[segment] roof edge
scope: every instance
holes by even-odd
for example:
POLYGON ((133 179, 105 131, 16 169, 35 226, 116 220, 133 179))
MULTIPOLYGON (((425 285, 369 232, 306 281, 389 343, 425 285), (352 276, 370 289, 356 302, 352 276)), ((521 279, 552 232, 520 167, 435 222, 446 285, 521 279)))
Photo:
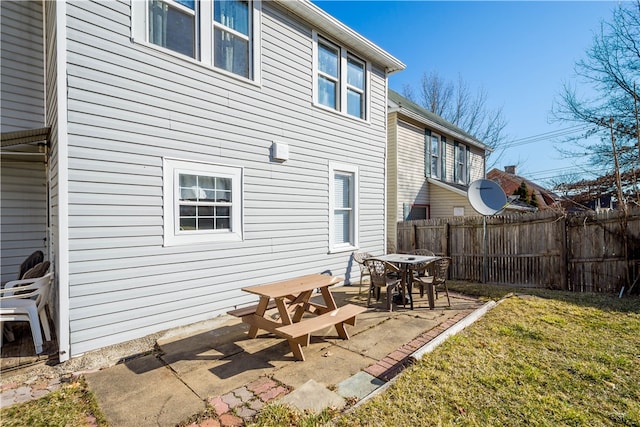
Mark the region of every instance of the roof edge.
POLYGON ((338 41, 342 42, 357 50, 360 54, 365 54, 376 62, 385 67, 387 73, 391 74, 395 72, 404 70, 407 66, 402 62, 378 46, 344 24, 308 0, 276 0, 281 6, 309 22, 319 29, 325 31, 338 41))
POLYGON ((18 131, 2 132, 0 135, 0 147, 4 148, 5 147, 28 144, 36 142, 48 141, 51 128, 49 127, 43 127, 43 128, 19 130, 18 131))

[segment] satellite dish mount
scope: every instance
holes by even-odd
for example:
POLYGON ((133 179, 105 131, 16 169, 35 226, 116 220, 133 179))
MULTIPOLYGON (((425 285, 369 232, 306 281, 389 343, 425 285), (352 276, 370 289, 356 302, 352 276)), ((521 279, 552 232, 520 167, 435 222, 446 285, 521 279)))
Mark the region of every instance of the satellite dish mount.
POLYGON ((495 215, 503 211, 508 204, 506 196, 501 187, 494 181, 483 179, 479 179, 470 184, 467 191, 467 197, 472 207, 483 216, 483 274, 482 283, 486 283, 488 267, 487 262, 487 218, 495 215))

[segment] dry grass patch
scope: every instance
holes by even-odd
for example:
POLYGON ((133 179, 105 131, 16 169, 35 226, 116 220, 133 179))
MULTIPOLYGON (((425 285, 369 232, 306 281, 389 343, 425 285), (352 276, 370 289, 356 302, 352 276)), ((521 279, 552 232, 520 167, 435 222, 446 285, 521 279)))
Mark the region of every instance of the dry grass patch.
POLYGON ((511 426, 552 425, 640 426, 640 336, 640 298, 619 299, 606 295, 561 295, 558 299, 513 297, 505 300, 478 322, 452 338, 401 375, 393 386, 337 421, 337 425, 399 425, 507 425, 511 426))

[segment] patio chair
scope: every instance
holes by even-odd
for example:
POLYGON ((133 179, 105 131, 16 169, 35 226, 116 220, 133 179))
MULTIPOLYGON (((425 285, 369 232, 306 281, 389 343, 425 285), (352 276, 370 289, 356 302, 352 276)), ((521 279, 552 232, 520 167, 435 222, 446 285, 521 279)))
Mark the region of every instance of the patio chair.
MULTIPOLYGON (((36 266, 40 264, 44 261, 44 254, 41 250, 37 250, 32 253, 21 263, 17 280, 23 279, 28 270, 32 270, 36 266)), ((12 329, 10 325, 2 325, 2 334, 7 341, 11 342, 15 341, 15 336, 12 329)), ((44 273, 39 275, 38 277, 44 275, 44 273)), ((35 277, 37 276, 29 276, 31 277, 35 277)))
POLYGON ((416 249, 409 252, 409 253, 413 255, 426 256, 435 256, 434 252, 430 250, 426 249, 416 249))
POLYGON ((368 268, 364 263, 365 259, 373 257, 370 253, 362 251, 354 251, 352 255, 353 255, 353 259, 359 266, 360 270, 359 291, 360 295, 362 288, 362 283, 363 277, 368 276, 370 277, 370 273, 368 268))
POLYGON ((6 283, 4 288, 0 290, 0 322, 13 321, 28 321, 30 325, 32 335, 36 354, 43 353, 43 343, 42 330, 44 330, 46 341, 52 340, 45 307, 48 301, 49 290, 53 277, 53 273, 49 273, 41 277, 18 280, 6 283))
POLYGON ((397 288, 401 281, 399 278, 400 269, 391 263, 373 258, 365 260, 364 262, 368 269, 370 274, 370 284, 367 305, 369 308, 372 293, 377 292, 376 300, 379 300, 380 294, 380 289, 384 287, 386 288, 387 305, 387 310, 392 311, 392 292, 397 288))
POLYGON ((413 284, 419 286, 421 298, 423 296, 425 287, 433 286, 436 299, 438 298, 438 289, 443 287, 446 294, 449 308, 451 305, 446 282, 448 270, 450 263, 450 258, 444 257, 425 265, 423 270, 428 271, 427 275, 416 274, 413 278, 413 284))

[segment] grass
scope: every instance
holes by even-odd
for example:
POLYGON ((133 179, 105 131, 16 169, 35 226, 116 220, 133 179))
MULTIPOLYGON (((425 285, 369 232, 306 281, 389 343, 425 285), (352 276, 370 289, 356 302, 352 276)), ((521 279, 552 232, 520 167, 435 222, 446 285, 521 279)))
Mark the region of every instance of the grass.
POLYGON ((61 388, 39 399, 15 405, 0 411, 0 424, 4 427, 21 427, 28 426, 51 427, 55 426, 78 427, 92 425, 104 426, 108 425, 106 419, 99 409, 95 397, 88 389, 85 381, 81 377, 79 380, 66 384, 61 388))
MULTIPOLYGON (((446 342, 405 371, 383 392, 342 414, 334 410, 326 410, 319 414, 299 413, 282 406, 269 405, 261 411, 253 425, 314 427, 321 426, 501 426, 640 426, 640 296, 618 298, 614 295, 584 294, 535 289, 521 289, 451 282, 450 288, 486 299, 498 299, 511 294, 480 320, 446 342)), ((85 382, 81 379, 40 399, 0 410, 1 426, 107 426, 106 421, 85 382)))
POLYGON ((303 414, 289 415, 285 408, 264 408, 255 424, 267 426, 388 426, 452 426, 640 426, 640 297, 618 299, 612 295, 579 294, 538 289, 519 289, 458 283, 451 286, 470 294, 496 299, 512 292, 537 295, 506 298, 480 320, 449 340, 402 373, 389 388, 354 409, 331 420, 310 417, 303 414))

